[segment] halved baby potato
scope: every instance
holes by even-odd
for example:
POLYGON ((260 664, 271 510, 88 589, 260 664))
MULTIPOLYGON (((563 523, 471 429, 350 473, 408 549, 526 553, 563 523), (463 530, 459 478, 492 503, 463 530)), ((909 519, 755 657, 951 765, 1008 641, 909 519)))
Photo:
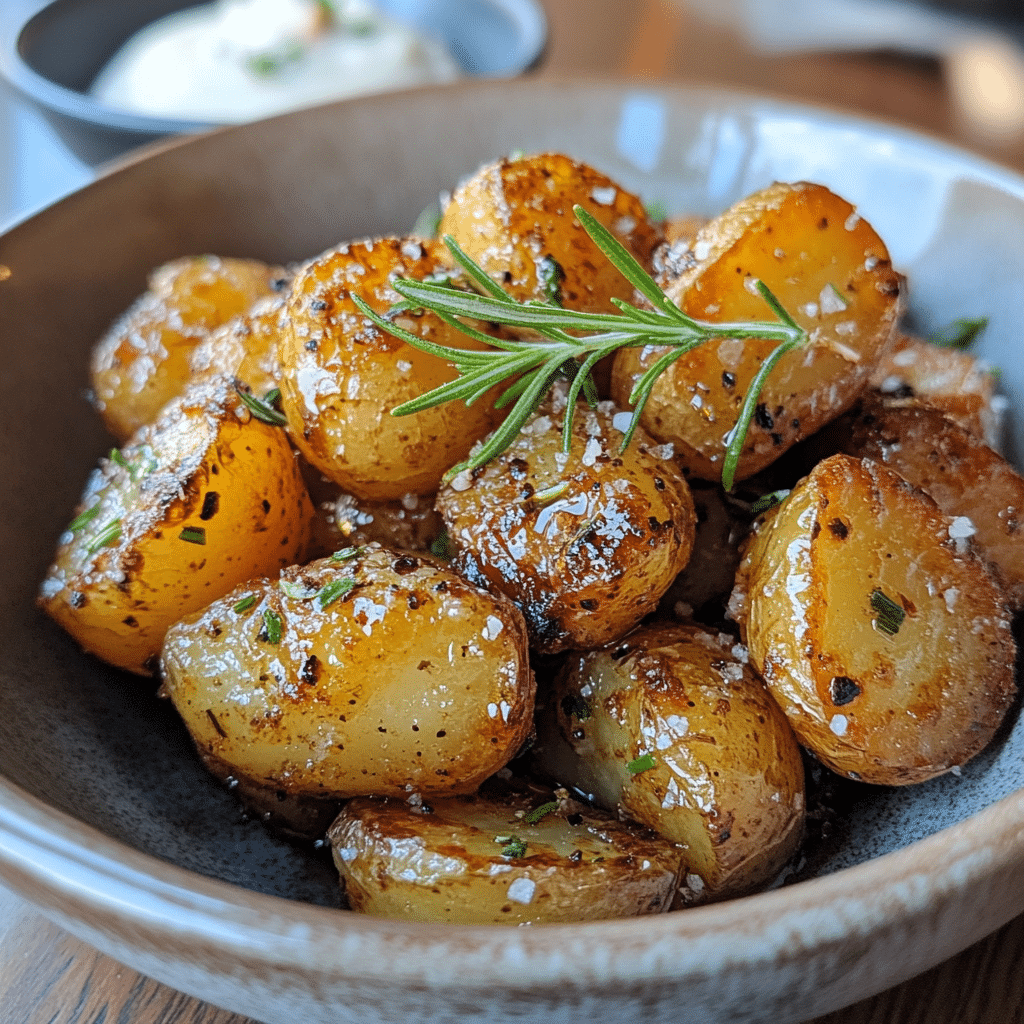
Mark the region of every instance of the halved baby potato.
POLYGON ((614 820, 613 816, 570 802, 541 802, 534 796, 507 794, 503 796, 466 796, 410 805, 403 801, 357 799, 348 803, 329 831, 333 856, 352 910, 381 917, 430 922, 515 925, 599 920, 661 913, 671 906, 680 864, 680 850, 652 833, 614 820))
POLYGON ((245 312, 261 297, 281 293, 290 281, 284 270, 253 260, 207 256, 181 258, 161 266, 150 275, 148 290, 117 320, 93 351, 91 365, 93 400, 108 429, 120 441, 125 441, 139 428, 154 421, 166 403, 183 393, 191 377, 190 360, 193 351, 212 329, 245 312))
MULTIPOLYGON (((748 197, 700 229, 692 246, 692 263, 667 285, 666 294, 688 315, 711 322, 772 321, 776 318, 756 287, 762 281, 809 336, 809 343, 784 354, 766 379, 739 461, 735 479, 741 480, 763 469, 799 440, 810 435, 851 406, 863 392, 878 361, 892 344, 899 311, 900 278, 891 266, 885 244, 849 203, 818 184, 775 184, 748 197)), ((746 392, 778 341, 730 338, 707 342, 674 362, 659 378, 640 419, 643 426, 656 440, 674 443, 688 473, 707 480, 720 479, 726 450, 746 392)), ((614 400, 625 406, 635 382, 667 351, 661 346, 622 349, 616 354, 611 393, 614 400)))
POLYGON ((993 737, 1013 699, 1015 647, 1009 614, 999 587, 970 542, 965 520, 944 515, 930 498, 894 472, 872 461, 838 454, 820 463, 759 528, 747 552, 739 583, 745 591, 745 632, 751 659, 789 719, 800 741, 834 771, 866 782, 894 785, 923 781, 964 763, 982 750, 993 737))
POLYGON ((40 591, 39 604, 87 650, 115 666, 142 675, 152 675, 167 627, 253 576, 277 571, 305 554, 314 513, 285 432, 252 417, 231 380, 222 377, 199 383, 167 407, 153 425, 141 429, 123 449, 114 451, 90 477, 75 518, 63 537, 40 591))
POLYGON ((161 658, 164 686, 212 773, 270 791, 332 800, 361 795, 446 795, 470 792, 514 757, 532 731, 534 683, 527 659, 525 624, 510 600, 488 594, 430 559, 370 545, 284 571, 278 579, 253 579, 200 612, 189 615, 168 631, 161 658))
POLYGON ((803 766, 797 742, 785 717, 746 662, 746 652, 733 637, 697 625, 679 623, 641 627, 615 646, 569 658, 539 711, 535 757, 543 772, 600 806, 614 810, 682 845, 685 881, 680 903, 716 900, 743 894, 771 881, 795 852, 802 836, 805 807, 803 766))
POLYGON ((656 446, 639 430, 624 452, 619 448, 631 417, 607 403, 575 413, 570 452, 562 452, 562 420, 566 414, 564 390, 555 390, 552 401, 531 419, 503 453, 476 470, 457 475, 438 494, 437 507, 446 523, 455 569, 481 585, 510 596, 527 618, 533 648, 544 653, 599 646, 623 635, 651 611, 689 558, 694 536, 694 508, 687 484, 672 460, 672 447, 656 446))

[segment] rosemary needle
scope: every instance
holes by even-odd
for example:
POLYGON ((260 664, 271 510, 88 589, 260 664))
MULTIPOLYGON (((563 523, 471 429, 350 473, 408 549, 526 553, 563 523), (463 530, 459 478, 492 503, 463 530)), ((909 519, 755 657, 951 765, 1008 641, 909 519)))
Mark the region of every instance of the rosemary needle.
POLYGON ((644 407, 660 375, 684 355, 711 339, 759 339, 779 342, 750 384, 727 444, 721 483, 728 491, 733 486, 737 464, 766 378, 783 355, 808 343, 808 336, 762 281, 756 286, 776 320, 722 323, 695 320, 675 305, 623 245, 585 209, 576 205, 574 214, 596 245, 653 308, 645 310, 613 298, 618 313, 592 313, 564 309, 557 300, 518 302, 496 283, 447 235, 443 241, 478 292, 458 290, 448 285, 402 278, 392 284, 403 297, 402 309, 414 306, 429 310, 462 333, 490 347, 484 350, 457 349, 427 341, 374 312, 362 299, 353 297, 358 307, 376 326, 418 349, 445 359, 456 368, 459 377, 391 410, 393 415, 406 415, 457 400, 472 404, 498 386, 506 385, 495 407, 512 406, 501 426, 463 462, 446 472, 444 480, 482 465, 508 448, 558 378, 570 381, 563 431, 563 451, 570 451, 573 412, 581 390, 592 398, 591 370, 598 361, 621 348, 656 346, 666 350, 637 380, 628 400, 635 410, 621 444, 624 450, 629 444, 644 407), (529 336, 516 339, 496 339, 463 322, 467 319, 500 324, 529 331, 529 336))

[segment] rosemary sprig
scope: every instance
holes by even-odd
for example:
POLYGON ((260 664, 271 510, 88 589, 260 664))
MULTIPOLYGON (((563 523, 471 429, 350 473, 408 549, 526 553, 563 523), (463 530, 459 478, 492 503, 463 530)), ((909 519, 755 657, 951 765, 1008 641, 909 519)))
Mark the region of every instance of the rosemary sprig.
POLYGON ((509 446, 557 379, 570 380, 563 430, 563 451, 570 451, 573 413, 581 390, 593 388, 590 373, 597 361, 624 347, 660 346, 667 350, 638 378, 628 399, 635 411, 620 447, 627 448, 658 377, 678 359, 711 339, 769 339, 778 343, 750 385, 727 444, 721 481, 728 491, 733 486, 736 468, 765 379, 784 354, 808 343, 808 336, 762 281, 756 286, 778 321, 714 323, 693 319, 676 306, 618 240, 586 210, 576 205, 574 214, 603 254, 654 308, 641 309, 615 298, 618 314, 580 312, 562 308, 557 301, 517 301, 496 283, 447 235, 444 240, 452 256, 479 292, 464 291, 424 281, 401 278, 392 284, 405 300, 401 308, 424 307, 467 336, 489 346, 486 350, 467 350, 438 345, 402 329, 354 296, 358 308, 379 328, 421 350, 445 359, 457 369, 459 377, 391 410, 393 415, 406 415, 459 399, 470 405, 499 385, 507 386, 494 405, 512 408, 499 428, 463 462, 449 470, 444 479, 481 466, 509 446), (531 332, 526 338, 498 339, 470 327, 464 319, 501 324, 531 332))

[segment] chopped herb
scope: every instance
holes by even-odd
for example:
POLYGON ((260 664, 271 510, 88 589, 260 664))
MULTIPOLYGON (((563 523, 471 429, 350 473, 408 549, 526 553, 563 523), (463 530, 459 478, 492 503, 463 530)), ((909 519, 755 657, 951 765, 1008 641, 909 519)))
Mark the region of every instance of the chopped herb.
POLYGON ((493 842, 501 844, 506 844, 511 841, 513 835, 509 834, 507 835, 496 835, 493 842))
POLYGON ((122 530, 121 519, 115 519, 104 526, 88 545, 86 548, 86 553, 91 555, 96 553, 101 549, 114 543, 120 538, 122 530))
POLYGON ((330 561, 337 563, 348 561, 360 555, 364 552, 365 548, 361 546, 350 546, 334 552, 330 557, 330 561))
POLYGON ((626 764, 627 769, 631 774, 635 775, 648 770, 654 767, 656 763, 655 759, 652 754, 647 753, 626 764))
POLYGON ((329 582, 319 591, 318 600, 321 610, 325 609, 338 599, 352 591, 357 582, 352 577, 346 577, 329 582))
POLYGON ((759 516, 764 512, 780 504, 791 492, 787 489, 775 491, 761 496, 751 506, 750 511, 753 516, 759 516))
POLYGON ((562 299, 561 286, 565 278, 565 273, 561 265, 551 255, 545 255, 537 264, 537 278, 543 288, 546 300, 553 305, 559 307, 563 305, 562 299))
POLYGON ((277 409, 279 405, 281 397, 281 391, 279 387, 274 387, 265 394, 263 399, 264 403, 273 408, 277 409))
POLYGON ((569 483, 564 481, 543 490, 534 492, 531 496, 532 500, 537 504, 544 505, 552 502, 565 493, 568 489, 569 483))
POLYGON ((896 635, 901 627, 906 615, 905 610, 882 591, 876 588, 870 595, 870 606, 876 614, 875 623, 877 629, 887 636, 891 637, 896 635))
POLYGON ((257 602, 257 597, 254 595, 249 595, 239 600, 233 607, 233 611, 236 613, 242 613, 252 608, 257 602))
POLYGON ((204 527, 184 527, 179 534, 180 539, 193 544, 202 545, 206 545, 206 532, 204 527))
POLYGON ((122 468, 128 471, 130 475, 133 475, 133 468, 119 448, 111 448, 109 455, 110 460, 122 468))
POLYGON ((557 801, 551 801, 541 805, 527 813, 525 817, 525 821, 530 824, 536 824, 544 817, 558 809, 559 805, 557 801))
POLYGON ((512 837, 509 843, 504 846, 501 852, 504 857, 510 859, 516 859, 525 857, 527 846, 526 842, 522 839, 518 837, 512 837))
POLYGON ((955 320, 928 338, 929 342, 939 347, 958 349, 966 349, 977 339, 987 326, 989 321, 986 316, 974 319, 963 318, 955 320))
MULTIPOLYGON (((260 400, 240 386, 236 385, 236 390, 243 403, 255 418, 270 425, 283 426, 287 423, 286 417, 274 407, 272 403, 265 400, 260 400)), ((276 391, 279 398, 280 392, 277 388, 268 393, 268 398, 276 391)))
POLYGON ((298 583, 281 579, 278 583, 280 590, 292 599, 301 600, 306 600, 314 597, 318 592, 315 588, 311 588, 302 582, 298 583))
POLYGON ((442 532, 431 542, 429 550, 436 557, 445 561, 450 561, 453 556, 452 548, 450 538, 446 530, 442 530, 442 532))
POLYGON ((566 694, 561 703, 561 707, 564 714, 568 717, 574 717, 580 721, 586 721, 591 717, 592 713, 590 706, 586 700, 580 695, 576 693, 566 694))
POLYGON ((275 51, 267 51, 252 55, 246 62, 247 66, 251 73, 262 78, 271 77, 281 72, 286 66, 299 60, 304 52, 303 48, 297 41, 293 40, 275 51))
POLYGON ((423 238, 435 238, 442 218, 442 211, 439 203, 435 202, 422 210, 415 220, 412 230, 412 235, 423 238))
POLYGON ((650 200, 645 205, 645 210, 649 219, 654 222, 663 221, 667 219, 667 209, 664 203, 659 200, 650 200))
POLYGON ((280 616, 271 610, 267 609, 263 612, 264 632, 268 642, 275 645, 280 643, 282 635, 282 622, 280 616))
POLYGON ((97 504, 85 510, 76 517, 69 525, 68 529, 73 532, 88 524, 99 514, 99 505, 97 504))

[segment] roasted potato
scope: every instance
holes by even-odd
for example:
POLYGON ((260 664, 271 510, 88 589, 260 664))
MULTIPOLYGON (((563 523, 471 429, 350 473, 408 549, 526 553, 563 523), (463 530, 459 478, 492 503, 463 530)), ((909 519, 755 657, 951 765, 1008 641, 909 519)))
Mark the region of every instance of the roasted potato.
POLYGON ((894 349, 883 356, 871 379, 871 386, 879 391, 884 401, 891 407, 922 406, 937 409, 998 452, 1001 448, 1002 422, 1006 407, 1006 399, 995 392, 996 376, 990 367, 966 352, 945 348, 901 334, 894 349))
POLYGON ((247 311, 258 298, 281 292, 288 286, 288 275, 281 269, 253 260, 200 256, 180 259, 161 266, 150 275, 148 290, 119 318, 93 350, 91 368, 93 401, 109 430, 119 441, 125 441, 139 428, 154 421, 165 404, 183 392, 191 376, 190 360, 193 350, 212 329, 247 311))
POLYGON ((432 922, 511 925, 598 920, 652 914, 667 910, 674 898, 681 851, 648 831, 628 826, 603 813, 577 804, 541 803, 534 797, 510 795, 457 797, 410 805, 405 802, 359 798, 348 803, 329 832, 333 856, 352 910, 381 917, 432 922))
POLYGON ((683 846, 686 884, 681 901, 708 901, 743 894, 772 880, 796 850, 801 837, 805 808, 803 767, 798 745, 783 714, 746 663, 746 653, 733 637, 681 622, 642 627, 611 648, 569 657, 539 712, 535 758, 546 773, 602 807, 617 811, 683 846))
MULTIPOLYGON (((789 719, 800 741, 834 771, 866 782, 893 785, 923 781, 968 761, 990 741, 1013 700, 1015 646, 1001 589, 971 545, 964 519, 945 516, 928 496, 879 463, 838 454, 821 463, 759 528, 749 547, 737 584, 745 591, 745 632, 751 659, 789 719)), ((743 600, 731 605, 743 617, 743 600)))
POLYGON ((960 526, 971 531, 979 552, 993 566, 1010 606, 1018 610, 1024 603, 1024 480, 1009 463, 973 434, 933 408, 912 406, 892 408, 885 403, 869 402, 842 421, 843 451, 853 456, 870 458, 882 463, 931 496, 946 515, 970 520, 960 526))
POLYGON ((580 204, 609 230, 644 265, 650 268, 652 251, 661 238, 659 230, 649 221, 642 201, 599 172, 562 154, 546 153, 487 164, 456 189, 444 210, 438 235, 452 235, 463 250, 518 301, 555 299, 566 308, 595 312, 615 312, 611 298, 632 299, 633 288, 599 250, 572 214, 573 205, 580 204))
POLYGON ((306 550, 313 511, 284 430, 252 418, 229 378, 216 378, 198 384, 168 406, 153 425, 141 429, 121 451, 115 450, 90 477, 73 523, 63 537, 40 591, 39 604, 87 650, 111 664, 141 675, 153 675, 166 628, 183 616, 208 604, 251 576, 274 572, 291 563, 306 550))
POLYGON ((160 660, 165 688, 212 772, 273 791, 323 798, 343 798, 358 795, 446 795, 470 792, 513 757, 531 732, 535 684, 527 662, 525 624, 509 600, 488 594, 432 561, 370 545, 282 572, 280 580, 254 579, 200 612, 185 617, 168 632, 160 660))
POLYGON ((625 451, 619 449, 630 415, 618 413, 610 403, 601 403, 596 410, 581 410, 575 415, 570 453, 561 452, 565 393, 556 390, 554 400, 531 419, 506 451, 480 468, 460 474, 438 492, 437 507, 445 521, 455 569, 473 581, 511 597, 526 616, 533 648, 544 653, 598 646, 624 634, 655 608, 659 599, 686 562, 694 541, 694 509, 687 485, 671 459, 671 449, 655 446, 639 431, 625 451))
MULTIPOLYGON (((700 230, 692 247, 692 265, 668 285, 666 293, 687 315, 714 322, 773 321, 775 317, 755 286, 761 280, 809 335, 809 344, 784 354, 766 381, 737 466, 737 481, 755 474, 794 444, 849 408, 865 390, 874 367, 892 343, 899 309, 900 278, 892 269, 884 243, 847 202, 819 185, 778 183, 747 198, 700 230)), ((675 444, 684 467, 694 476, 709 480, 720 479, 729 436, 751 382, 778 341, 727 339, 707 342, 676 361, 658 378, 640 422, 655 439, 675 444)), ((616 354, 611 395, 623 407, 636 381, 667 350, 658 346, 622 349, 616 354)))
MULTIPOLYGON (((291 293, 281 345, 283 405, 295 443, 311 464, 354 496, 374 501, 399 499, 409 493, 425 494, 435 492, 442 474, 465 457, 474 442, 494 427, 500 418, 486 397, 469 407, 454 402, 403 417, 391 417, 390 410, 458 376, 449 364, 377 329, 357 308, 351 296, 358 295, 379 314, 386 314, 402 297, 390 287, 396 275, 420 279, 449 272, 436 256, 437 243, 412 239, 386 238, 342 245, 308 264, 297 277, 291 293)), ((397 326, 438 344, 460 348, 482 347, 430 312, 411 308, 394 317, 397 326)))

